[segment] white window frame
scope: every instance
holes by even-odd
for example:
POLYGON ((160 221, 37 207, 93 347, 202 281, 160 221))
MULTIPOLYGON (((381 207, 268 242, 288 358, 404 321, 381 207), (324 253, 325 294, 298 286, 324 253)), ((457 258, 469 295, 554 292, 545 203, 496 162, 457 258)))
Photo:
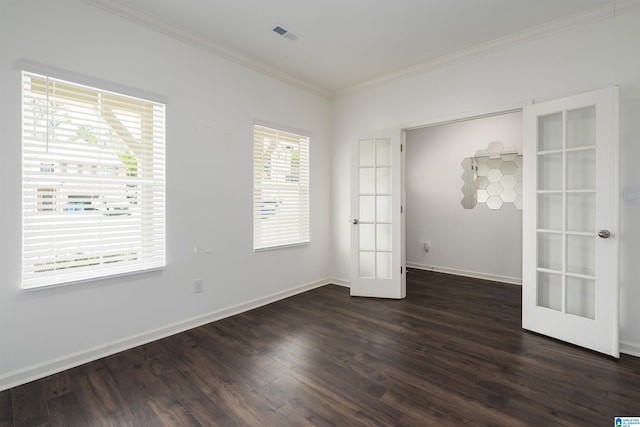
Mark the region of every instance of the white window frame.
POLYGON ((254 144, 254 177, 253 200, 254 233, 253 246, 254 251, 258 251, 306 244, 310 242, 309 169, 309 152, 310 138, 308 133, 288 130, 283 127, 254 122, 253 130, 254 144))
POLYGON ((23 70, 22 81, 22 288, 27 289, 81 282, 158 269, 166 266, 165 193, 165 104, 23 70))

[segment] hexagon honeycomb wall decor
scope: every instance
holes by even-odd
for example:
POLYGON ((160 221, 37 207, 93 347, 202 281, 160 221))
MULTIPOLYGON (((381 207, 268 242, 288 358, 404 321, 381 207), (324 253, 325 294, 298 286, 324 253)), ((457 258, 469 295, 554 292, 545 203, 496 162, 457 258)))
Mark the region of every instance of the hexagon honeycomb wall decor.
POLYGON ((503 144, 499 141, 492 141, 486 149, 477 151, 474 157, 465 158, 461 164, 464 171, 462 177, 464 183, 461 189, 463 196, 461 204, 466 209, 473 209, 477 203, 484 203, 489 209, 496 210, 501 208, 504 203, 513 203, 518 210, 522 210, 522 155, 511 149, 505 149, 503 144))

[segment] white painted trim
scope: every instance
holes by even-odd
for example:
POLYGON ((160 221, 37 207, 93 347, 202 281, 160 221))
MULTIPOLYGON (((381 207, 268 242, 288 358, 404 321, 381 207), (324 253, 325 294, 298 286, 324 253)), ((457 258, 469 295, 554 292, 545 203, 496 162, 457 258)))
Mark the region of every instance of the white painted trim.
MULTIPOLYGON (((6 374, 0 378, 0 392, 68 369, 142 345, 238 314, 320 287, 331 284, 345 287, 349 287, 349 280, 333 277, 313 282, 223 309, 218 310, 203 316, 193 318, 109 344, 97 347, 25 369, 6 374)), ((448 269, 408 263, 406 267, 460 275, 461 270, 448 269)), ((629 355, 640 357, 640 345, 625 343, 620 343, 620 352, 629 355)), ((492 276, 490 280, 505 281, 495 279, 503 276, 492 276)), ((488 274, 482 277, 463 275, 468 277, 487 278, 488 274)))
POLYGON ((311 138, 313 136, 310 131, 293 127, 279 123, 275 123, 271 121, 254 118, 253 123, 254 126, 260 126, 275 130, 288 132, 297 135, 311 138))
POLYGON ((335 91, 331 91, 296 77, 213 42, 203 37, 177 27, 156 17, 144 13, 126 4, 125 0, 82 0, 86 3, 158 32, 266 75, 310 91, 326 98, 335 98, 395 80, 404 79, 414 75, 425 73, 453 62, 495 51, 534 39, 569 30, 575 27, 607 19, 640 10, 640 2, 636 0, 618 0, 590 10, 484 43, 427 61, 422 62, 356 85, 335 91))
POLYGON ((108 356, 179 333, 278 301, 325 285, 334 283, 334 279, 327 278, 295 287, 288 290, 276 293, 215 311, 208 314, 189 319, 124 339, 93 348, 21 370, 8 373, 0 377, 0 391, 20 385, 108 356))
POLYGON ((637 0, 615 0, 613 6, 613 17, 618 16, 635 11, 640 10, 640 2, 637 0))
POLYGON ((640 357, 640 345, 636 344, 624 343, 620 342, 619 347, 620 353, 624 353, 625 354, 637 357, 640 357))
POLYGON ((97 78, 68 70, 55 67, 27 59, 23 58, 15 62, 15 68, 20 71, 43 75, 70 82, 91 87, 100 90, 114 92, 130 97, 137 98, 158 103, 169 104, 168 98, 164 95, 159 94, 117 83, 110 81, 97 78))
POLYGON ((529 100, 506 104, 492 106, 474 111, 458 112, 453 114, 422 120, 408 122, 399 127, 404 131, 408 131, 431 127, 463 122, 482 118, 491 117, 518 112, 522 112, 525 106, 531 105, 534 101, 529 100))
POLYGON ((88 4, 170 37, 223 58, 230 61, 268 76, 309 91, 328 99, 331 94, 328 90, 296 77, 223 46, 203 37, 182 29, 156 17, 149 15, 134 8, 120 0, 82 0, 88 4))
POLYGON ((640 10, 640 2, 636 0, 616 0, 616 1, 567 17, 540 25, 535 27, 464 49, 393 72, 379 77, 341 90, 334 91, 332 95, 336 98, 390 82, 390 81, 406 79, 412 76, 426 73, 443 66, 462 60, 493 52, 536 39, 567 31, 574 28, 640 10))
POLYGON ((335 277, 333 277, 329 280, 331 280, 331 283, 336 285, 348 288, 350 288, 350 282, 349 280, 335 277))
POLYGON ((522 278, 489 274, 480 272, 469 271, 446 267, 434 266, 408 262, 406 266, 410 268, 449 274, 480 279, 500 282, 517 285, 522 285, 522 278))

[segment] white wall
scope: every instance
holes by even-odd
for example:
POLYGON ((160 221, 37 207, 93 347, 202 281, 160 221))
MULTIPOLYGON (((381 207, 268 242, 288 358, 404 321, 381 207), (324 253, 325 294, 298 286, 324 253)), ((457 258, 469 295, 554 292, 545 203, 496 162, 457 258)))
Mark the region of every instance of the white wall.
POLYGON ((236 305, 264 302, 274 296, 298 291, 302 285, 322 283, 330 274, 330 135, 330 101, 268 77, 78 1, 1 0, 0 13, 0 389, 91 358, 99 356, 210 318, 221 310, 233 311, 236 305), (22 58, 95 79, 161 95, 167 98, 167 236, 168 266, 161 271, 56 288, 25 292, 20 289, 21 240, 21 187, 20 70, 16 64, 22 58), (311 244, 294 248, 252 253, 252 122, 254 118, 311 132, 311 244), (193 294, 193 279, 204 278, 204 293, 193 294), (191 252, 194 245, 201 249, 198 257, 191 252))
MULTIPOLYGON (((328 276, 349 279, 349 223, 350 135, 357 130, 385 129, 428 123, 526 103, 529 99, 544 100, 616 84, 621 84, 622 186, 640 188, 640 170, 636 166, 640 153, 640 56, 636 53, 640 32, 640 13, 627 14, 454 63, 342 97, 331 102, 92 7, 78 0, 4 0, 0 1, 0 339, 0 389, 197 323, 320 283, 328 276), (16 64, 22 58, 92 78, 162 95, 167 98, 167 224, 168 266, 163 271, 24 293, 20 288, 21 219, 20 214, 20 71, 16 64), (311 245, 253 254, 251 205, 252 173, 252 119, 256 118, 311 132, 311 245), (192 281, 203 277, 205 293, 192 294, 192 281), (210 255, 193 255, 192 246, 213 251, 210 255)), ((622 341, 640 351, 640 314, 634 306, 640 301, 640 280, 634 265, 640 253, 640 206, 621 206, 622 341)))
POLYGON ((506 203, 498 210, 490 210, 485 203, 479 203, 472 209, 464 209, 462 203, 463 170, 461 164, 464 158, 472 157, 477 150, 485 149, 493 141, 499 141, 506 147, 522 151, 522 113, 518 112, 407 131, 406 145, 407 237, 407 263, 415 267, 517 283, 521 283, 522 271, 522 211, 518 210, 513 203, 506 203), (430 243, 429 252, 424 252, 423 241, 430 243))
MULTIPOLYGON (((368 129, 392 129, 412 125, 434 123, 444 118, 469 116, 489 110, 499 111, 509 107, 525 105, 528 100, 542 101, 614 85, 621 85, 621 186, 640 188, 640 169, 636 165, 640 155, 640 56, 637 49, 640 36, 640 14, 636 11, 529 40, 504 48, 447 64, 423 73, 410 76, 346 95, 334 101, 333 116, 333 189, 334 276, 349 279, 349 184, 349 167, 350 139, 353 132, 368 129)), ((637 271, 637 261, 640 256, 640 206, 622 205, 621 210, 620 240, 621 244, 621 337, 624 350, 640 353, 640 312, 636 309, 640 301, 640 276, 637 271)))

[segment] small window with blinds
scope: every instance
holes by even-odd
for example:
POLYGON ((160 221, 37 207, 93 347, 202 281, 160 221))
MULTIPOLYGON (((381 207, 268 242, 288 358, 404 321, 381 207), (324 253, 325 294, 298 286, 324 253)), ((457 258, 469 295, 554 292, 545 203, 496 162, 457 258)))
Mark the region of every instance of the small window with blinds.
POLYGON ((309 137, 254 124, 254 251, 305 243, 309 242, 309 137))
POLYGON ((165 105, 31 73, 22 72, 22 172, 23 263, 22 287, 31 288, 83 281, 165 267, 165 105))

